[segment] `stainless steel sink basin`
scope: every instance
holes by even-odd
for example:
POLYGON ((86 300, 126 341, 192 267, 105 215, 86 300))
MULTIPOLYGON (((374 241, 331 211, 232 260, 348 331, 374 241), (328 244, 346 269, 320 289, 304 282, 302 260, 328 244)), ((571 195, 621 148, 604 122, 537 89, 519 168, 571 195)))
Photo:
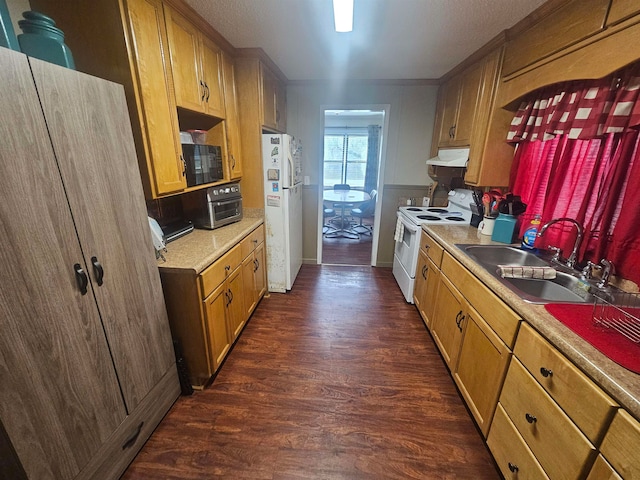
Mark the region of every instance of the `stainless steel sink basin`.
POLYGON ((532 253, 514 247, 506 246, 495 246, 489 245, 485 246, 477 245, 457 245, 463 247, 463 251, 480 263, 493 266, 502 265, 533 266, 548 266, 549 263, 532 253))
POLYGON ((483 267, 500 282, 526 301, 532 303, 548 303, 552 302, 573 303, 593 303, 596 297, 594 295, 595 287, 578 277, 562 271, 557 271, 555 279, 504 278, 499 274, 498 265, 530 266, 549 266, 562 269, 562 267, 552 264, 548 256, 542 256, 510 246, 478 245, 458 244, 457 247, 483 267))

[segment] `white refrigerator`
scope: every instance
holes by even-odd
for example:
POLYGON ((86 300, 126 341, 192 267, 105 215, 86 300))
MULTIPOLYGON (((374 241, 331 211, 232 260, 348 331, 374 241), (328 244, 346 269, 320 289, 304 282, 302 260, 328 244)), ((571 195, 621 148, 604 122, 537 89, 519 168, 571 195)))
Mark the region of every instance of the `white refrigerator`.
POLYGON ((291 289, 302 264, 302 184, 301 145, 294 137, 286 134, 262 134, 262 142, 265 201, 265 223, 268 291, 284 293, 291 289))

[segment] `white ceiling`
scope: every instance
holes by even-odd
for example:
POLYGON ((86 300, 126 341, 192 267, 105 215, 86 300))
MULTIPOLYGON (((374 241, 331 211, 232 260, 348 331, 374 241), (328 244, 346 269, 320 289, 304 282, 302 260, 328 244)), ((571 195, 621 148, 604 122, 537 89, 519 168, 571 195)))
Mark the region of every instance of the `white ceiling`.
POLYGON ((354 0, 354 32, 337 34, 333 29, 332 0, 185 0, 236 48, 261 47, 280 68, 289 80, 366 79, 437 79, 447 72, 503 30, 512 26, 542 4, 546 0, 354 0))

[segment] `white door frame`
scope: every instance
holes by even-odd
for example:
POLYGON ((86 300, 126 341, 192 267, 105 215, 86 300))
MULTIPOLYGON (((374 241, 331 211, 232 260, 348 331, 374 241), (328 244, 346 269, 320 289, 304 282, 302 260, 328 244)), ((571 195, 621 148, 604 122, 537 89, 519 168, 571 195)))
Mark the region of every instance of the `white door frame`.
MULTIPOLYGON (((325 110, 363 110, 368 109, 374 111, 380 111, 384 113, 384 117, 382 133, 382 140, 380 150, 380 157, 378 169, 377 192, 377 199, 375 205, 374 222, 374 226, 372 234, 372 249, 370 266, 377 266, 377 257, 379 238, 379 232, 381 220, 382 203, 384 186, 384 176, 386 160, 388 131, 388 126, 390 115, 391 104, 330 104, 328 105, 321 105, 320 111, 321 119, 320 126, 321 124, 320 138, 324 139, 325 115, 325 110)), ((322 250, 323 230, 324 220, 323 215, 324 211, 323 200, 324 180, 323 175, 324 171, 323 167, 324 161, 324 140, 319 143, 319 155, 320 161, 318 167, 319 188, 318 195, 317 261, 317 265, 322 263, 322 250)))

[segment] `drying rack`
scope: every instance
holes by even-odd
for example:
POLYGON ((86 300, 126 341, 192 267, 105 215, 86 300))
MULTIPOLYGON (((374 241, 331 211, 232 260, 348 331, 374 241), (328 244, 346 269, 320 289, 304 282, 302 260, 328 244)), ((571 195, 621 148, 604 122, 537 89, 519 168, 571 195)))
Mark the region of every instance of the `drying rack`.
POLYGON ((615 330, 636 344, 640 344, 640 293, 625 293, 616 296, 616 305, 598 297, 594 303, 593 318, 595 325, 615 330))

